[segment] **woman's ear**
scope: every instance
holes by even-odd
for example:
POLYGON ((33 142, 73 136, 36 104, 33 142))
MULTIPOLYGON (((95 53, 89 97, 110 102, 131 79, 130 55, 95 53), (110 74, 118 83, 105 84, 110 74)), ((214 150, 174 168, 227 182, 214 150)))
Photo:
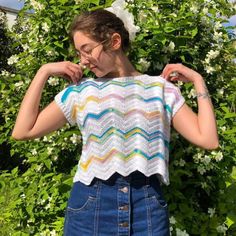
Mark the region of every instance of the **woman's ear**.
POLYGON ((121 45, 122 41, 121 37, 119 33, 113 33, 113 35, 111 37, 111 47, 113 50, 117 50, 121 48, 121 45))

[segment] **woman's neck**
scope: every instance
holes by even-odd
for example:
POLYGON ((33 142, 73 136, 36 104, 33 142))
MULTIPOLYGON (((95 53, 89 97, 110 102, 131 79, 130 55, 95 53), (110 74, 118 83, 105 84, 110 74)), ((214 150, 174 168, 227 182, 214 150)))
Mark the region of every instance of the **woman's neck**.
POLYGON ((133 65, 131 63, 128 58, 125 54, 121 53, 116 57, 114 67, 114 71, 112 71, 105 76, 105 77, 109 78, 122 77, 135 76, 143 74, 141 73, 135 69, 133 65))

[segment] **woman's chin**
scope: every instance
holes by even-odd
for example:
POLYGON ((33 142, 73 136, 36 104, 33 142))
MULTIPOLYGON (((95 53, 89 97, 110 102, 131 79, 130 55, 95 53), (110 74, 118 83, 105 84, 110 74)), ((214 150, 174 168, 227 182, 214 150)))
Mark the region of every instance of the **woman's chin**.
POLYGON ((96 76, 102 78, 100 77, 105 77, 106 75, 107 74, 103 72, 96 68, 94 68, 91 70, 96 76))

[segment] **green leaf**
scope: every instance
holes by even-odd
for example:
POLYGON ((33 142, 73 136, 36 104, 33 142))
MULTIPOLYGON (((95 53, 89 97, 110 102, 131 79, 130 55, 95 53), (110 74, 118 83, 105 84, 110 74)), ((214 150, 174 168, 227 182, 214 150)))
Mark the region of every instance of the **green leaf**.
MULTIPOLYGON (((226 220, 226 224, 228 227, 229 229, 230 227, 230 226, 234 224, 236 222, 229 217, 227 217, 226 220)), ((236 216, 236 215, 235 214, 235 216, 236 216)))
POLYGON ((191 31, 192 37, 195 37, 196 36, 198 32, 198 28, 197 27, 195 28, 191 31))

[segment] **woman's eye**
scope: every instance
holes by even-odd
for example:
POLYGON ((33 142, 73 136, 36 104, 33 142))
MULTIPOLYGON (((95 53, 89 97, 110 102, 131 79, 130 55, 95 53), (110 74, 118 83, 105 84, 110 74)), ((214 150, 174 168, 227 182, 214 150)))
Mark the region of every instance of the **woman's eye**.
POLYGON ((86 54, 90 54, 91 53, 91 49, 87 50, 82 51, 86 54))

